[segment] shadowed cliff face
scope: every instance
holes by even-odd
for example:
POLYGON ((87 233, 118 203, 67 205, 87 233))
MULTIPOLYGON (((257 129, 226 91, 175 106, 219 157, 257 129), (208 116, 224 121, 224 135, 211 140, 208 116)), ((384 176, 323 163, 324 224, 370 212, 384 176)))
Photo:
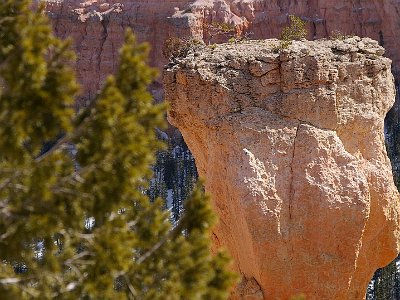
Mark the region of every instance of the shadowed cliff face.
MULTIPOLYGON (((185 0, 174 0, 165 2, 153 0, 147 1, 129 1, 125 0, 117 1, 92 0, 88 1, 77 0, 67 1, 56 1, 46 0, 46 9, 52 21, 56 35, 62 38, 72 37, 74 44, 74 49, 77 54, 77 63, 76 67, 78 80, 83 86, 79 105, 83 105, 94 97, 107 76, 115 72, 118 62, 118 51, 123 42, 125 28, 132 27, 139 41, 148 41, 153 48, 150 57, 150 64, 161 69, 165 62, 162 56, 162 45, 169 36, 186 35, 187 25, 171 26, 168 18, 174 14, 174 7, 182 7, 189 1, 185 0)), ((157 99, 162 100, 162 92, 160 87, 155 84, 154 93, 157 99)))
POLYGON ((293 42, 289 49, 276 54, 272 50, 279 41, 273 40, 219 45, 215 48, 203 46, 191 51, 187 56, 168 65, 164 73, 166 100, 170 102, 169 121, 178 127, 195 157, 200 175, 207 179, 206 190, 211 193, 215 208, 220 218, 220 225, 214 233, 217 246, 222 245, 228 248, 243 279, 232 297, 240 299, 286 299, 302 293, 309 299, 363 299, 368 282, 375 270, 385 265, 395 258, 399 249, 399 195, 393 183, 390 164, 385 151, 383 131, 384 117, 394 102, 395 94, 390 60, 382 56, 384 50, 374 40, 355 37, 340 41, 293 42))

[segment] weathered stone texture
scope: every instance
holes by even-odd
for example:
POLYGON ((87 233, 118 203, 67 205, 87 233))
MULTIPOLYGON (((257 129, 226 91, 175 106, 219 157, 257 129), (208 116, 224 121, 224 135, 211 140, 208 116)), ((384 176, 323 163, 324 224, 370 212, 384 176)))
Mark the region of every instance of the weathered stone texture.
MULTIPOLYGON (((177 27, 171 24, 169 17, 173 15, 176 7, 183 7, 189 0, 173 0, 169 1, 145 0, 132 1, 124 0, 73 0, 69 1, 57 0, 46 0, 46 9, 52 21, 56 35, 62 38, 72 37, 77 57, 76 69, 78 79, 82 86, 81 96, 79 100, 81 105, 94 98, 106 77, 115 72, 118 65, 118 52, 124 40, 124 30, 129 27, 133 29, 139 41, 147 41, 153 46, 149 61, 152 65, 161 69, 166 60, 162 57, 162 49, 164 41, 170 36, 187 36, 188 26, 183 23, 177 27)), ((162 88, 156 85, 152 87, 156 98, 162 99, 162 88)))
POLYGON ((388 51, 388 55, 394 62, 394 71, 400 74, 400 41, 399 37, 400 29, 399 16, 400 2, 395 0, 350 1, 346 0, 301 1, 275 0, 152 0, 139 0, 135 1, 123 0, 35 0, 46 2, 48 13, 52 20, 56 34, 61 37, 72 37, 78 55, 77 70, 79 79, 83 86, 82 98, 89 99, 93 97, 106 76, 115 71, 119 48, 123 41, 124 28, 132 27, 141 41, 148 41, 152 46, 151 63, 161 69, 165 62, 161 52, 164 41, 170 36, 176 36, 208 40, 206 25, 215 22, 225 22, 234 24, 240 30, 255 33, 250 37, 259 39, 264 38, 279 37, 282 27, 287 26, 289 14, 297 15, 308 21, 309 39, 329 36, 334 31, 339 31, 343 34, 354 34, 373 38, 381 42, 388 51))
POLYGON ((367 285, 375 270, 385 265, 395 258, 399 250, 399 195, 393 183, 390 163, 385 150, 383 131, 383 119, 395 100, 394 86, 390 60, 382 56, 384 50, 374 40, 355 37, 340 41, 325 40, 293 42, 289 49, 276 53, 272 49, 279 43, 275 40, 258 41, 219 45, 215 48, 204 46, 191 51, 186 58, 177 60, 167 66, 164 75, 166 99, 171 103, 169 121, 179 128, 195 157, 199 172, 206 180, 206 190, 211 193, 221 223, 215 232, 215 242, 228 248, 243 279, 233 294, 233 298, 254 299, 286 299, 302 293, 309 299, 364 299, 367 285))

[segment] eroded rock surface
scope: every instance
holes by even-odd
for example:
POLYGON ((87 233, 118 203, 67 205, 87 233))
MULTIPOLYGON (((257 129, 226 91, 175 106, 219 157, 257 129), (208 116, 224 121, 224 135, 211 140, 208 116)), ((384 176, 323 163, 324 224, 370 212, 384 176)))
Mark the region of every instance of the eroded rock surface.
MULTIPOLYGON (((78 79, 82 86, 81 94, 78 100, 78 105, 84 105, 94 98, 108 74, 114 73, 118 64, 118 50, 123 41, 123 33, 126 27, 132 27, 140 41, 148 41, 152 47, 150 63, 161 70, 166 61, 162 54, 162 48, 165 40, 170 36, 204 40, 207 44, 222 40, 217 38, 211 40, 206 28, 214 22, 224 22, 234 25, 239 33, 251 33, 250 38, 257 39, 279 37, 282 28, 287 27, 290 14, 296 15, 307 21, 309 33, 308 40, 330 36, 335 32, 345 35, 367 36, 376 40, 387 49, 387 56, 393 60, 393 70, 396 79, 400 81, 400 21, 400 2, 396 0, 349 1, 345 0, 299 0, 295 1, 281 0, 139 0, 132 1, 125 0, 33 0, 46 3, 46 8, 51 19, 56 33, 60 38, 72 37, 78 58, 76 67, 78 79)), ((393 164, 400 182, 400 147, 394 146, 400 141, 399 118, 400 101, 397 102, 386 119, 387 138, 393 164)), ((159 81, 150 88, 156 100, 160 102, 163 97, 163 89, 159 81)))
MULTIPOLYGON (((78 79, 82 86, 81 96, 78 105, 84 105, 94 98, 108 75, 115 73, 118 63, 119 50, 123 43, 125 28, 133 29, 139 41, 149 42, 152 47, 150 58, 151 65, 161 69, 166 60, 162 57, 162 48, 165 40, 170 36, 187 36, 186 31, 189 26, 182 24, 178 26, 172 25, 169 19, 175 12, 175 7, 183 7, 189 0, 173 0, 169 1, 147 0, 140 0, 134 1, 124 0, 45 0, 47 12, 52 21, 56 35, 62 38, 73 38, 74 49, 77 54, 76 70, 78 79)), ((155 98, 162 99, 162 86, 155 84, 152 88, 155 98)))
POLYGON ((207 25, 216 22, 225 22, 235 25, 239 31, 253 32, 252 38, 264 38, 279 37, 282 28, 288 25, 288 14, 297 15, 308 21, 309 39, 331 36, 333 31, 339 31, 343 34, 353 34, 370 37, 379 40, 388 50, 388 56, 394 60, 395 71, 400 74, 400 41, 399 37, 400 27, 399 19, 400 3, 394 0, 382 1, 364 1, 332 0, 309 1, 245 0, 170 0, 166 1, 154 0, 33 0, 45 2, 48 13, 52 20, 56 34, 61 37, 72 37, 78 57, 77 66, 78 77, 83 86, 82 99, 92 99, 107 75, 114 72, 117 64, 118 50, 123 41, 123 32, 126 27, 132 27, 141 41, 148 41, 152 46, 151 63, 161 69, 166 61, 161 55, 164 41, 171 36, 175 36, 208 40, 207 25))
POLYGON ((186 57, 168 65, 164 73, 166 100, 170 102, 169 121, 179 128, 195 157, 200 175, 206 179, 206 190, 211 194, 221 223, 214 233, 215 245, 225 246, 233 256, 237 270, 242 276, 242 280, 233 294, 234 299, 286 299, 303 293, 307 299, 364 299, 367 285, 375 270, 385 265, 395 258, 399 250, 399 195, 393 183, 390 163, 386 154, 383 133, 383 119, 394 102, 395 94, 390 60, 383 57, 384 50, 374 40, 355 37, 340 41, 325 40, 293 42, 289 49, 277 53, 272 50, 279 42, 271 40, 219 45, 214 48, 205 46, 191 52, 186 57))
POLYGON ((400 26, 398 20, 400 16, 400 2, 395 0, 379 1, 375 0, 369 1, 329 0, 310 1, 302 0, 295 1, 280 0, 193 0, 188 5, 175 12, 174 18, 190 18, 194 21, 189 23, 192 29, 192 34, 198 38, 207 38, 207 34, 202 25, 213 22, 227 22, 253 33, 252 38, 276 38, 280 36, 281 30, 288 24, 288 15, 292 14, 300 17, 308 23, 309 39, 316 39, 330 36, 338 32, 343 35, 353 35, 366 36, 379 41, 388 51, 388 55, 394 62, 394 72, 400 76, 400 42, 399 38, 400 26))

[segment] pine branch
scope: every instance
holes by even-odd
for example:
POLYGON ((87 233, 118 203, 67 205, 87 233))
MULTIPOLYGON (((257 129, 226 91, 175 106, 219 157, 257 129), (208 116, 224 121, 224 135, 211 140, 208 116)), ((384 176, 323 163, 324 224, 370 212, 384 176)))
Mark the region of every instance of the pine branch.
POLYGON ((186 218, 182 217, 178 222, 178 224, 166 235, 157 243, 145 253, 136 260, 137 264, 141 264, 165 244, 170 238, 178 236, 179 234, 183 229, 183 222, 184 222, 186 218))
POLYGON ((88 120, 90 120, 93 115, 92 113, 91 115, 91 111, 95 106, 97 101, 93 100, 88 107, 86 107, 84 111, 83 111, 81 115, 85 116, 80 120, 79 124, 75 129, 75 130, 68 134, 67 134, 62 138, 57 141, 57 143, 46 152, 39 156, 35 159, 35 162, 39 163, 40 162, 53 153, 61 148, 64 144, 72 142, 73 139, 79 135, 84 126, 88 120))

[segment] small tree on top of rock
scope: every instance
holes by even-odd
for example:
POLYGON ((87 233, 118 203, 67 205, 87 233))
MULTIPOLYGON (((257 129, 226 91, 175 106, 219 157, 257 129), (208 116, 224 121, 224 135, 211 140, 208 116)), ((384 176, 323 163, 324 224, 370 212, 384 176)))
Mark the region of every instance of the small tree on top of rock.
POLYGON ((293 40, 299 40, 303 39, 307 37, 308 31, 306 28, 307 22, 302 20, 301 18, 290 14, 289 19, 290 25, 284 28, 281 34, 279 47, 277 47, 277 50, 287 49, 291 44, 293 40))
POLYGON ((186 56, 190 50, 203 44, 203 42, 195 39, 181 38, 183 39, 176 37, 170 37, 164 41, 164 43, 162 51, 163 57, 169 60, 186 56))

